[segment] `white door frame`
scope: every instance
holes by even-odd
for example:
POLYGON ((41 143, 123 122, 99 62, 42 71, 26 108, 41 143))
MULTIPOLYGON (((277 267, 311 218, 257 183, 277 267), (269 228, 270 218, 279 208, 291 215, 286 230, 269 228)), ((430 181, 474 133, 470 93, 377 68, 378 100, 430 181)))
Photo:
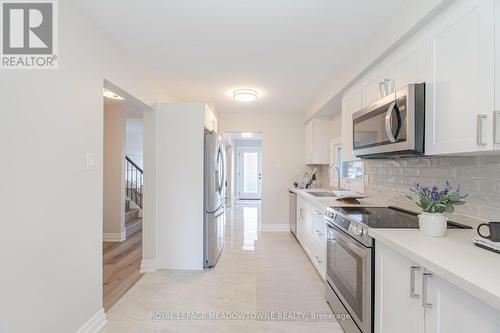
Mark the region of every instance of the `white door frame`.
POLYGON ((236 168, 236 196, 237 200, 260 200, 262 195, 262 151, 261 147, 238 147, 237 151, 236 168), (258 152, 258 185, 257 183, 258 188, 257 193, 243 193, 243 172, 242 153, 246 152, 258 152))

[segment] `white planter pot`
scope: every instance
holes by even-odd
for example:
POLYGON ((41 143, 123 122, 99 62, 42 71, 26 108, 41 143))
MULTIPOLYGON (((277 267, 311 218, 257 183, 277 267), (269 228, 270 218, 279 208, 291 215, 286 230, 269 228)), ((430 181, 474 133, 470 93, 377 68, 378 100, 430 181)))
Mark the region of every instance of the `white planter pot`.
POLYGON ((420 231, 424 234, 428 236, 435 237, 443 237, 446 235, 447 227, 447 222, 448 218, 444 214, 438 213, 424 213, 419 214, 419 223, 420 231))

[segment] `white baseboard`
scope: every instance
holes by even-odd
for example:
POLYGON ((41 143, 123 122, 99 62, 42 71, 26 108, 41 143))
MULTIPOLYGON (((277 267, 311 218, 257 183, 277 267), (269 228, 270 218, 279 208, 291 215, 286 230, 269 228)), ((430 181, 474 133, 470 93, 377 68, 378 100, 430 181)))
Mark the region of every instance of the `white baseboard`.
POLYGON ((126 230, 125 230, 120 233, 103 233, 103 241, 110 242, 121 242, 125 240, 126 238, 126 230))
POLYGON ((135 224, 131 226, 126 228, 126 237, 128 237, 135 233, 136 232, 142 229, 142 221, 140 222, 135 224))
POLYGON ((261 224, 260 227, 260 231, 263 232, 285 232, 290 230, 290 228, 289 224, 261 224))
POLYGON ((143 273, 147 273, 156 272, 158 269, 158 263, 156 259, 143 259, 141 262, 140 272, 143 273))
POLYGON ((104 326, 107 322, 107 319, 103 308, 101 308, 98 312, 91 317, 85 324, 76 331, 76 333, 98 333, 104 326))

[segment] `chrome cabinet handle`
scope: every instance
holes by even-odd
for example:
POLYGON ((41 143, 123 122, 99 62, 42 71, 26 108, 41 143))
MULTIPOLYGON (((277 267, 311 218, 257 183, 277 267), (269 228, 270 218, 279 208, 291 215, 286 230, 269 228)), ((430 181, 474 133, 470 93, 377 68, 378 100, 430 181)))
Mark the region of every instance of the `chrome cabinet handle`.
POLYGON ((323 236, 323 235, 319 230, 315 230, 315 233, 319 236, 323 236))
POLYGON ((314 210, 315 213, 319 215, 323 216, 323 212, 319 210, 314 210))
POLYGON ((499 134, 500 128, 500 111, 495 111, 494 114, 494 143, 496 144, 500 144, 500 132, 499 134))
POLYGON ((314 256, 314 260, 315 259, 317 263, 321 264, 322 262, 319 258, 318 256, 314 256))
POLYGON ((383 96, 387 96, 389 93, 389 84, 391 80, 386 78, 385 80, 384 78, 384 87, 385 95, 383 96))
POLYGON ((419 271, 420 271, 420 267, 416 266, 411 266, 410 269, 410 297, 413 298, 419 299, 420 297, 420 295, 416 293, 415 292, 415 284, 416 272, 419 271))
POLYGON ((378 99, 380 99, 384 97, 385 95, 386 88, 385 87, 385 81, 381 81, 380 83, 379 81, 379 87, 378 85, 379 91, 378 99))
POLYGON ((477 145, 486 146, 487 144, 487 143, 483 141, 483 121, 488 118, 486 114, 478 114, 477 117, 477 145))
POLYGON ((392 114, 395 108, 396 104, 396 102, 392 102, 389 107, 387 111, 385 119, 385 123, 386 133, 391 142, 396 142, 396 138, 392 132, 392 126, 391 122, 392 114))
POLYGON ((422 306, 425 308, 432 308, 432 303, 429 303, 428 300, 428 278, 429 280, 432 276, 432 274, 430 273, 425 273, 423 274, 422 275, 422 306))

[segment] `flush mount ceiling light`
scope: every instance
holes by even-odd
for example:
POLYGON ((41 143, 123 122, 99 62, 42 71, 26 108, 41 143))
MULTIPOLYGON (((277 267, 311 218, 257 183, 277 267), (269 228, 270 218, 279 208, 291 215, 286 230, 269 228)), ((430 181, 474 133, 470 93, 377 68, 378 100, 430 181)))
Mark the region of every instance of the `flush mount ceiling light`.
POLYGON ((238 101, 243 102, 249 102, 254 101, 258 98, 258 94, 255 90, 247 89, 238 89, 233 92, 233 98, 238 101))
POLYGON ((103 96, 109 98, 117 100, 124 100, 124 98, 117 94, 113 92, 108 89, 104 88, 103 91, 103 96))

